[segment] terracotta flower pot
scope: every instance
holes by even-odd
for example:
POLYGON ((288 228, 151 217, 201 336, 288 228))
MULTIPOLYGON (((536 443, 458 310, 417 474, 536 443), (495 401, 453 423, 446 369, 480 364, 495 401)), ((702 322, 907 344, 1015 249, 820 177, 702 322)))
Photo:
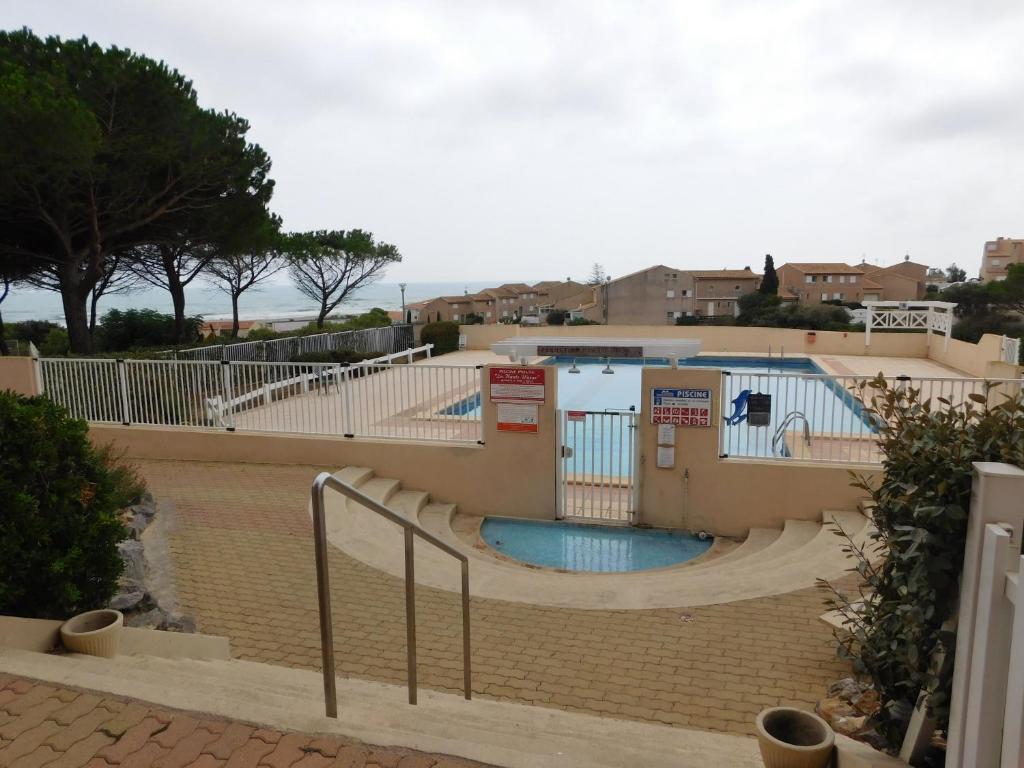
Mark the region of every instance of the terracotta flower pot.
POLYGON ((110 609, 100 609, 79 614, 66 621, 60 628, 61 641, 68 650, 79 653, 109 658, 116 656, 118 651, 120 635, 124 620, 122 612, 110 609))
POLYGON ((829 765, 834 748, 834 733, 825 721, 813 713, 790 707, 777 707, 764 710, 756 717, 756 730, 763 762, 766 768, 824 768, 829 765))

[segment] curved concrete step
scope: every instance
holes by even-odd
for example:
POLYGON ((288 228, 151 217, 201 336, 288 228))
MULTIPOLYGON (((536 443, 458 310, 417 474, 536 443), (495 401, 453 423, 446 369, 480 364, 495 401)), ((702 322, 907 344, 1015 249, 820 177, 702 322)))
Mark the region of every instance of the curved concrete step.
MULTIPOLYGON (((501 562, 461 540, 450 527, 450 507, 422 505, 419 518, 471 559, 471 593, 476 597, 585 609, 631 609, 669 607, 690 607, 763 597, 814 586, 819 578, 833 579, 846 573, 851 564, 843 549, 844 541, 819 524, 787 525, 791 532, 786 543, 769 552, 782 536, 744 557, 734 557, 717 565, 710 560, 701 568, 680 567, 628 574, 562 573, 545 569, 532 569, 501 562)), ((347 502, 338 494, 327 494, 328 537, 333 544, 351 556, 395 576, 403 576, 403 546, 391 523, 357 504, 347 502)), ((460 588, 458 572, 451 567, 451 557, 432 547, 417 548, 416 573, 418 582, 457 593, 460 588)), ((414 508, 423 501, 420 494, 399 495, 397 481, 374 478, 364 481, 363 488, 375 498, 391 498, 414 508)), ((856 529, 855 542, 865 542, 872 527, 859 513, 840 513, 849 529, 856 529)))
POLYGON ((733 564, 737 566, 764 565, 780 558, 787 557, 814 539, 819 533, 821 529, 820 523, 807 521, 787 520, 780 535, 766 547, 733 564))
POLYGON ((691 570, 703 569, 712 565, 722 565, 736 562, 754 554, 766 548, 779 538, 782 532, 774 529, 755 528, 750 530, 746 539, 730 551, 711 561, 695 563, 691 570))

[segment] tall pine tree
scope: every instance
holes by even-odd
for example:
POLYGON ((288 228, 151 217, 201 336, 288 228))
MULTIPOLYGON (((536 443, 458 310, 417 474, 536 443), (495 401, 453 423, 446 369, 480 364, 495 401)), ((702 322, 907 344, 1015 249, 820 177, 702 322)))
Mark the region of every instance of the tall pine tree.
POLYGON ((759 293, 767 295, 777 295, 778 291, 778 278, 775 270, 773 258, 770 254, 766 254, 762 280, 759 287, 759 293))

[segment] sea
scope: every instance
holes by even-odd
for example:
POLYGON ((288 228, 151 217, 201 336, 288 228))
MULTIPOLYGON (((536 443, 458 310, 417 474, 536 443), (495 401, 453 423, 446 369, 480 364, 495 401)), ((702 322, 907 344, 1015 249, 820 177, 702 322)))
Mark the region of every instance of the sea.
MULTIPOLYGON (((267 283, 243 293, 239 301, 240 319, 247 320, 308 319, 317 315, 316 305, 289 283, 267 283)), ((6 324, 26 320, 46 320, 64 325, 64 318, 60 296, 57 292, 15 287, 0 305, 0 312, 6 324)), ((363 288, 331 314, 335 316, 360 314, 376 307, 388 310, 397 310, 402 308, 402 293, 398 283, 382 282, 363 288)), ((160 288, 144 287, 122 294, 114 294, 101 298, 98 310, 100 316, 109 309, 152 309, 169 314, 173 312, 170 294, 160 288)), ((231 319, 231 308, 229 296, 205 284, 186 289, 186 314, 199 315, 208 320, 231 319)), ((406 283, 405 300, 407 304, 443 295, 458 295, 477 292, 512 280, 478 282, 434 282, 406 283)))

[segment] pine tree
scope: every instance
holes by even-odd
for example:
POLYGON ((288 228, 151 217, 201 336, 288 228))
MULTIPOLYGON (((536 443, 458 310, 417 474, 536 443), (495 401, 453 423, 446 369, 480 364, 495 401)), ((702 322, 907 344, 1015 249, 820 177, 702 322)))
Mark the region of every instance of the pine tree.
POLYGON ((779 286, 778 277, 775 270, 773 258, 770 254, 766 254, 763 275, 759 288, 759 293, 769 295, 777 295, 779 286))

